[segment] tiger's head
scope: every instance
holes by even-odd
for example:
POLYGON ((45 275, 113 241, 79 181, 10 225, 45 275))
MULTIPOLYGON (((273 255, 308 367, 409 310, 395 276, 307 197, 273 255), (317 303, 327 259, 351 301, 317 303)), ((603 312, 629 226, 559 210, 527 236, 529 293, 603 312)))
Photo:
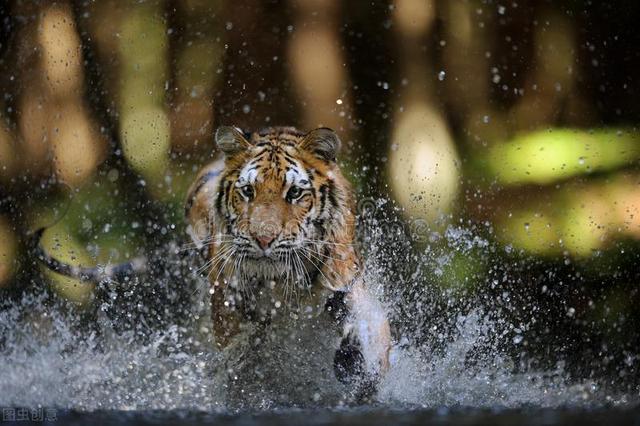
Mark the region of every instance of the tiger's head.
POLYGON ((321 128, 305 133, 290 127, 267 128, 247 135, 235 127, 218 128, 215 138, 217 146, 225 154, 224 171, 220 179, 214 206, 220 223, 221 246, 228 246, 230 255, 241 259, 240 267, 255 275, 270 276, 292 268, 300 272, 306 265, 313 264, 319 271, 324 264, 329 269, 325 275, 340 274, 336 261, 353 262, 353 250, 354 224, 352 191, 348 182, 343 176, 335 159, 341 142, 333 130, 321 128))

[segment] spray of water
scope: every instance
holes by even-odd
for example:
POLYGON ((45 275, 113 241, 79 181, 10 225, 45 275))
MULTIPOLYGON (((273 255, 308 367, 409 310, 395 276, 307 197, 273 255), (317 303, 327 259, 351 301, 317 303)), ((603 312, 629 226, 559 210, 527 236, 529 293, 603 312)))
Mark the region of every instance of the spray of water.
MULTIPOLYGON (((215 411, 234 409, 270 409, 288 406, 339 406, 348 402, 348 390, 336 381, 330 366, 335 342, 327 333, 322 319, 301 322, 292 329, 289 315, 276 315, 275 328, 279 321, 289 327, 286 334, 266 333, 248 329, 244 339, 223 354, 216 352, 211 341, 206 280, 193 274, 198 265, 195 259, 183 259, 177 254, 167 260, 171 273, 158 273, 149 281, 135 281, 125 293, 105 289, 107 296, 92 313, 76 310, 46 292, 34 291, 3 307, 0 314, 0 406, 43 406, 86 409, 168 409, 185 408, 215 411), (146 297, 135 297, 146 288, 146 297)), ((367 248, 367 280, 383 299, 393 324, 395 345, 391 355, 392 367, 380 387, 376 402, 390 406, 415 407, 457 406, 488 407, 550 406, 586 404, 605 400, 594 381, 569 376, 560 359, 552 361, 553 368, 541 368, 517 351, 527 343, 527 326, 520 317, 515 323, 503 307, 509 299, 507 285, 484 283, 494 290, 491 297, 470 297, 464 288, 473 288, 473 269, 454 276, 448 289, 437 283, 451 274, 458 258, 480 252, 493 257, 490 244, 473 229, 451 226, 444 232, 421 231, 422 223, 408 230, 384 201, 375 201, 373 212, 363 213, 361 241, 367 248), (416 234, 424 240, 415 245, 416 234), (464 278, 466 283, 454 282, 464 278)))

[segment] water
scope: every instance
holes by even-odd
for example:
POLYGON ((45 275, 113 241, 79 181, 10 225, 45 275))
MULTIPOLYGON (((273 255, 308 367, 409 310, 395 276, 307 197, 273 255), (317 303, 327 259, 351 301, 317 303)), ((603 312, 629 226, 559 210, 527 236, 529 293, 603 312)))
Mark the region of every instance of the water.
MULTIPOLYGON (((260 392, 268 381, 264 377, 253 387, 245 387, 234 403, 227 402, 230 384, 222 371, 216 371, 216 364, 230 365, 219 354, 202 344, 198 345, 187 331, 174 327, 145 336, 144 340, 132 333, 80 336, 53 313, 52 321, 8 334, 7 339, 12 347, 3 351, 0 390, 3 406, 43 406, 80 409, 155 410, 189 409, 215 411, 240 407, 244 409, 275 409, 282 405, 274 403, 281 396, 260 392)), ((472 368, 466 362, 467 356, 478 351, 478 344, 490 330, 490 326, 482 323, 480 314, 474 313, 458 321, 459 336, 447 345, 440 354, 429 353, 429 348, 395 348, 392 354, 392 368, 379 390, 378 403, 391 406, 424 407, 500 407, 584 405, 601 400, 589 383, 567 384, 561 369, 553 371, 533 371, 515 374, 511 362, 499 355, 488 355, 472 368)), ((277 378, 295 391, 296 406, 324 407, 342 406, 338 396, 331 395, 328 386, 338 387, 330 371, 322 378, 324 386, 300 388, 292 383, 301 377, 306 385, 318 375, 301 356, 309 342, 301 342, 293 352, 274 355, 275 349, 271 348, 268 362, 259 364, 261 368, 277 369, 276 365, 287 366, 277 372, 277 378)), ((7 315, 2 315, 3 324, 8 320, 7 315)))
MULTIPOLYGON (((336 421, 381 424, 392 417, 408 423, 422 419, 447 423, 467 417, 483 420, 492 416, 504 422, 529 419, 528 409, 555 423, 574 418, 592 419, 587 410, 597 407, 617 407, 614 415, 627 418, 638 399, 638 386, 633 374, 637 357, 625 358, 613 380, 593 373, 593 364, 565 357, 561 345, 547 347, 542 358, 537 350, 558 340, 543 341, 535 331, 551 311, 514 291, 505 271, 516 277, 521 273, 512 263, 499 269, 490 263, 498 257, 495 246, 482 235, 488 231, 471 226, 450 226, 441 232, 407 230, 383 201, 374 203, 362 222, 360 238, 367 249, 368 281, 384 299, 393 324, 395 344, 391 356, 391 368, 370 407, 355 407, 349 397, 349 391, 336 381, 331 371, 332 343, 321 322, 301 322, 293 335, 278 336, 256 343, 256 334, 247 332, 245 341, 224 354, 216 352, 211 341, 206 280, 194 273, 200 259, 181 256, 174 246, 153 275, 131 282, 124 291, 109 283, 100 291, 105 297, 94 302, 95 309, 78 310, 45 291, 29 291, 0 310, 0 407, 54 407, 62 420, 79 423, 91 419, 134 423, 143 418, 161 424, 180 417, 190 422, 251 423, 257 419, 269 423, 302 420, 323 424, 336 421), (409 242, 418 238, 425 240, 415 249, 409 242), (478 260, 461 267, 460 258, 478 260), (490 269, 490 273, 476 274, 480 267, 490 269)), ((609 366, 617 362, 612 351, 609 366)), ((43 282, 36 282, 34 288, 43 288, 43 282)), ((279 320, 290 322, 285 314, 279 320)), ((569 339, 563 347, 572 347, 569 339)))

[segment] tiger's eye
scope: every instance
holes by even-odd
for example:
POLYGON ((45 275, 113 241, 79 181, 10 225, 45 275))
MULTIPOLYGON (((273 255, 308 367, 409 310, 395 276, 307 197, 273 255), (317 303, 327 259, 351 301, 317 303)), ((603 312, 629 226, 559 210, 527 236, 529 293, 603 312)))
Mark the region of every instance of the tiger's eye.
POLYGON ((244 196, 248 199, 252 199, 254 195, 254 190, 252 186, 250 185, 246 185, 240 188, 243 195, 244 196))
POLYGON ((303 191, 303 189, 297 186, 292 186, 289 190, 287 194, 287 198, 292 201, 298 199, 302 195, 303 191))

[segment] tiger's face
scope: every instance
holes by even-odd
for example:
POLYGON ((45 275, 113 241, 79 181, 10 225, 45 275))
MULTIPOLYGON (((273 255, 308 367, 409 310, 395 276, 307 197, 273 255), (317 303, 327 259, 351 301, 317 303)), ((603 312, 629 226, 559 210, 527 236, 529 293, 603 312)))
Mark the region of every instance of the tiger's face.
POLYGON ((275 272, 293 268, 301 271, 307 263, 322 262, 326 246, 349 226, 351 197, 349 186, 341 174, 335 158, 340 143, 336 134, 328 129, 317 129, 306 134, 292 128, 270 128, 247 137, 237 129, 230 127, 221 127, 216 134, 217 144, 224 153, 226 174, 222 177, 216 202, 218 212, 225 222, 224 243, 236 257, 241 258, 243 267, 261 271, 259 275, 275 275, 275 272))

